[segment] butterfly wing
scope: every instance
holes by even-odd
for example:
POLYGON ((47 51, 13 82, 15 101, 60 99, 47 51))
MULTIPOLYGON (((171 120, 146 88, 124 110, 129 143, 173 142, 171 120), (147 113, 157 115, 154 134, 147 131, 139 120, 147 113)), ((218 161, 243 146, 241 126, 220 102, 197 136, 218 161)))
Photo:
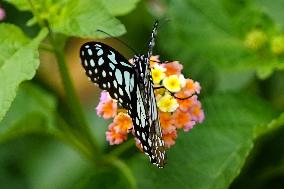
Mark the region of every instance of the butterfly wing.
POLYGON ((134 68, 136 76, 138 82, 136 94, 137 100, 137 110, 138 118, 135 132, 137 137, 140 141, 142 145, 143 150, 150 158, 151 162, 158 165, 158 167, 163 167, 165 164, 166 156, 165 151, 165 147, 164 142, 162 138, 162 134, 157 106, 153 85, 151 73, 149 66, 147 64, 147 60, 143 56, 139 57, 134 57, 134 68), (139 118, 143 118, 143 117, 147 118, 145 122, 141 124, 139 118))
POLYGON ((149 132, 149 138, 152 142, 152 152, 151 152, 154 158, 152 161, 157 163, 159 167, 163 167, 165 164, 166 159, 165 146, 164 142, 162 138, 162 133, 160 121, 157 106, 156 100, 154 92, 154 87, 150 66, 150 58, 152 55, 153 48, 155 44, 155 40, 157 35, 158 24, 157 20, 154 24, 148 46, 148 50, 146 58, 144 58, 144 61, 140 62, 140 64, 145 64, 138 67, 143 68, 139 70, 140 74, 140 75, 144 75, 144 78, 143 82, 145 86, 144 91, 145 89, 145 102, 147 105, 147 110, 149 118, 150 125, 149 132))
POLYGON ((86 73, 90 80, 98 85, 102 89, 107 91, 113 99, 116 99, 123 108, 128 109, 131 103, 131 93, 135 90, 134 77, 134 71, 133 67, 121 54, 111 47, 105 44, 98 42, 88 42, 81 46, 80 53, 81 61, 86 73))

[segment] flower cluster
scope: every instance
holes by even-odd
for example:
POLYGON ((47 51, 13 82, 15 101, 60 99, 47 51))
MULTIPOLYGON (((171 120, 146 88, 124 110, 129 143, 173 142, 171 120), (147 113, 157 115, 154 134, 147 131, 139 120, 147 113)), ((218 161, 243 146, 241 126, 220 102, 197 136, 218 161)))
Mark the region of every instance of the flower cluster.
MULTIPOLYGON (((178 130, 181 129, 186 132, 193 128, 197 123, 201 123, 204 119, 204 113, 197 96, 200 92, 201 88, 198 82, 194 81, 191 79, 186 79, 182 73, 183 66, 177 61, 160 63, 159 56, 152 56, 150 60, 150 64, 154 86, 156 87, 155 92, 163 136, 163 139, 167 148, 168 148, 175 144, 175 141, 178 135, 178 130)), ((130 117, 125 110, 117 110, 117 102, 111 98, 107 92, 102 91, 100 101, 96 109, 98 115, 103 117, 105 119, 114 118, 106 133, 106 139, 111 145, 115 144, 119 144, 125 141, 133 126, 132 121, 130 117)))

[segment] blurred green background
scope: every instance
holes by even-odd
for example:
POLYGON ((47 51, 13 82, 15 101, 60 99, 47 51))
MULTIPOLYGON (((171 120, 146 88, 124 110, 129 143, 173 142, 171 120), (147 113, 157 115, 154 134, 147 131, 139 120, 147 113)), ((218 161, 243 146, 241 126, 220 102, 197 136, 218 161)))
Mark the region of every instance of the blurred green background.
MULTIPOLYGON (((74 124, 68 111, 70 102, 66 96, 60 78, 54 54, 39 45, 39 67, 25 68, 31 63, 27 57, 21 57, 25 52, 10 60, 11 54, 16 54, 12 49, 35 39, 45 45, 47 39, 43 40, 46 36, 32 13, 27 0, 8 0, 0 2, 0 7, 6 14, 0 24, 0 110, 0 189, 9 189, 126 188, 211 188, 220 188, 284 189, 284 113, 284 10, 284 0, 178 0, 174 1, 166 0, 109 0, 103 1, 82 0, 80 6, 75 4, 76 0, 63 0, 58 1, 48 0, 34 1, 42 19, 49 23, 62 45, 71 76, 95 138, 106 155, 118 146, 109 146, 105 140, 105 132, 109 123, 98 117, 94 109, 97 104, 100 90, 89 82, 82 71, 79 58, 79 48, 82 43, 95 39, 100 40, 112 46, 129 59, 134 53, 115 40, 93 32, 98 28, 120 38, 139 52, 145 53, 153 24, 155 20, 171 19, 162 25, 158 33, 158 38, 154 52, 163 60, 177 60, 184 64, 184 75, 200 82, 202 89, 200 97, 205 113, 205 122, 187 133, 180 133, 175 146, 168 150, 168 164, 162 171, 151 165, 146 157, 136 149, 133 141, 121 148, 123 152, 118 156, 127 168, 126 174, 111 166, 99 165, 95 166, 78 151, 56 134, 57 129, 61 127, 57 120, 57 115, 68 123, 74 124), (18 33, 6 28, 11 27, 7 22, 20 28, 24 33, 18 33), (14 60, 23 63, 9 67, 14 60), (9 82, 19 80, 15 86, 9 82), (26 77, 26 73, 32 74, 26 77)), ((25 50, 37 51, 38 46, 23 46, 25 50)))

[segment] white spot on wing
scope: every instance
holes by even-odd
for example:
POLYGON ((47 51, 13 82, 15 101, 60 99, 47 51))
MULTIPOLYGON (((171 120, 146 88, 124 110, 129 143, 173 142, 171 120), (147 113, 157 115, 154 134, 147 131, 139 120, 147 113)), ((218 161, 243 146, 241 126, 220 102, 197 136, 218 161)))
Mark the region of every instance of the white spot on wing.
POLYGON ((88 53, 91 57, 93 54, 93 53, 91 49, 88 49, 88 53))
POLYGON ((122 85, 122 74, 120 70, 118 69, 116 69, 115 74, 115 76, 119 84, 122 85))
POLYGON ((93 68, 95 65, 95 63, 93 59, 90 60, 90 64, 93 68))
POLYGON ((85 64, 83 65, 88 66, 88 62, 85 58, 84 63, 85 64))
POLYGON ((122 97, 123 95, 123 91, 120 87, 119 89, 119 93, 122 97))
POLYGON ((113 82, 115 88, 117 88, 117 83, 115 79, 113 82))
POLYGON ((103 54, 103 50, 101 48, 97 53, 98 56, 101 56, 103 54))
POLYGON ((142 133, 142 137, 144 141, 146 141, 146 137, 144 133, 142 133))
POLYGON ((132 66, 124 62, 121 62, 119 63, 123 65, 124 66, 132 68, 130 67, 132 66))
POLYGON ((116 61, 114 52, 110 51, 110 53, 112 54, 108 55, 109 60, 113 62, 115 64, 117 64, 117 61, 116 61))
POLYGON ((102 57, 100 57, 98 61, 98 64, 101 65, 105 62, 104 61, 102 57))
POLYGON ((128 71, 124 71, 124 75, 125 85, 126 83, 125 89, 129 98, 130 98, 130 80, 129 82, 130 78, 130 73, 128 71))
POLYGON ((102 74, 103 75, 101 76, 106 77, 106 73, 103 69, 102 74))

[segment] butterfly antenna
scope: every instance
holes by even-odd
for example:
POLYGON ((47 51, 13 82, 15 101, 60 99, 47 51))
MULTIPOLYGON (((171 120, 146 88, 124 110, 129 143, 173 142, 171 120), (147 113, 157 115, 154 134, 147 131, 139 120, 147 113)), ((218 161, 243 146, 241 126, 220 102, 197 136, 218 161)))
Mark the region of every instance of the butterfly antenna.
POLYGON ((137 55, 138 54, 137 51, 125 42, 116 37, 115 37, 104 31, 99 29, 98 29, 95 31, 103 33, 114 39, 118 41, 127 47, 131 50, 137 55))

